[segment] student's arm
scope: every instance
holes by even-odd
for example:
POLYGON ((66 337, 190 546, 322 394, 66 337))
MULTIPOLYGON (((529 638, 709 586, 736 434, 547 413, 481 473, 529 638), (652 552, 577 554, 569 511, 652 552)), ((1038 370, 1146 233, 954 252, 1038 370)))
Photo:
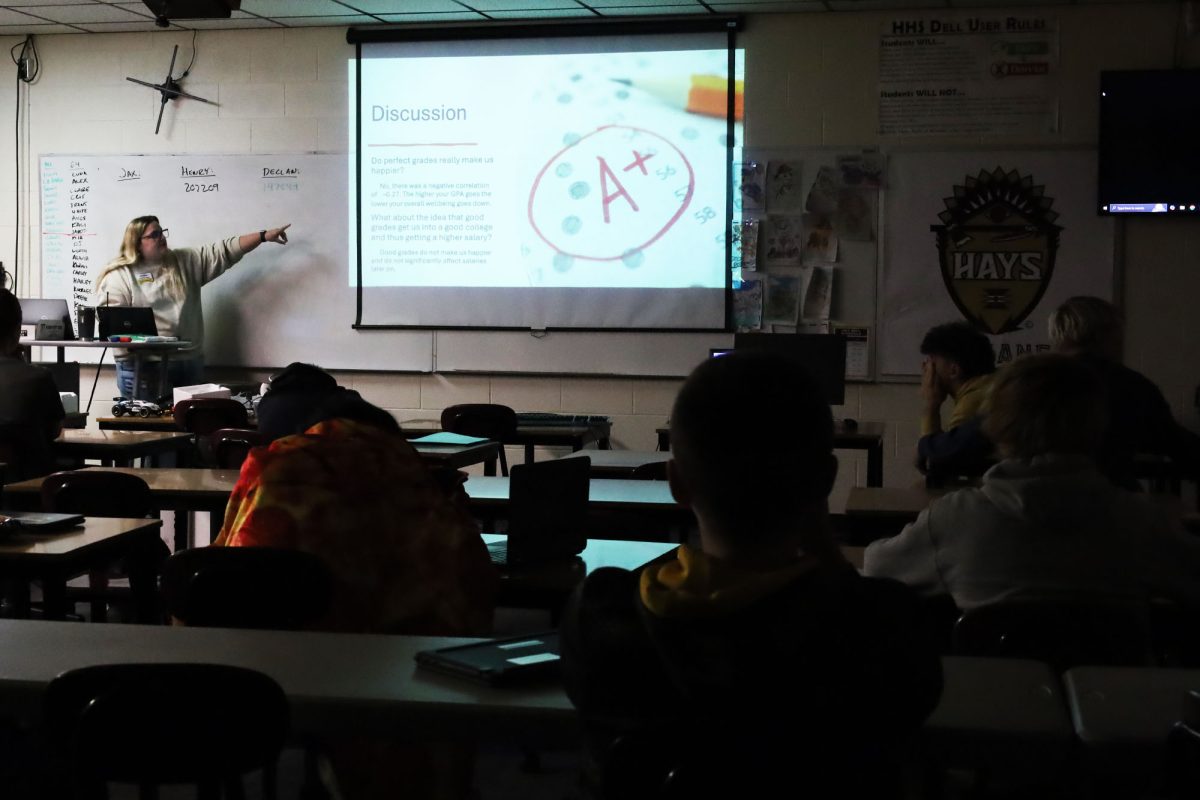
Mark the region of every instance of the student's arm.
POLYGON ((977 472, 991 457, 993 445, 982 432, 982 416, 977 416, 947 431, 941 431, 923 436, 918 441, 918 465, 924 472, 954 473, 961 469, 968 472, 977 472))
POLYGON ((896 536, 871 542, 865 549, 862 574, 873 577, 887 577, 901 582, 926 595, 947 593, 948 589, 942 580, 937 561, 937 544, 933 533, 932 507, 921 512, 917 519, 896 536))

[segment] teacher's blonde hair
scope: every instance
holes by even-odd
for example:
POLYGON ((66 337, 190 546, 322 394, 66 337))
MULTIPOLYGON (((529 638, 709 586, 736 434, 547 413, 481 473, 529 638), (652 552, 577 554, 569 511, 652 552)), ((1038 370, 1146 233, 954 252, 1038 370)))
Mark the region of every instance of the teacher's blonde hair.
MULTIPOLYGON (((152 224, 162 225, 156 216, 147 215, 135 218, 127 224, 122 240, 118 256, 107 264, 96 280, 96 291, 99 292, 102 282, 108 275, 125 267, 134 267, 143 261, 140 249, 140 243, 148 227, 152 224)), ((177 262, 173 253, 168 249, 162 261, 163 278, 170 281, 168 290, 173 297, 182 297, 184 290, 177 268, 177 262)))

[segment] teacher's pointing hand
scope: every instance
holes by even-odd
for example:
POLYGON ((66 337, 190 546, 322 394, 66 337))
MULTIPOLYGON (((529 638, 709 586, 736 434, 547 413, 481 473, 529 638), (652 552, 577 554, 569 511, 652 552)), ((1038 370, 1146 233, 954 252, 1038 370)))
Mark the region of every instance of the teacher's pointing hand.
POLYGON ((286 231, 290 226, 290 222, 278 228, 265 230, 265 241, 273 242, 285 245, 289 242, 286 231))

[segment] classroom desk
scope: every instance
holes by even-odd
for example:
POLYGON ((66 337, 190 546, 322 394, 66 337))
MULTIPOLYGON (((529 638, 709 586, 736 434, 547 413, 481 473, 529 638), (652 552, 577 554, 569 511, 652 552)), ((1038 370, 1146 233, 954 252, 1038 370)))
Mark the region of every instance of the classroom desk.
MULTIPOLYGON (((847 430, 840 421, 835 424, 834 437, 834 449, 860 450, 867 452, 867 468, 866 485, 870 487, 883 487, 883 442, 885 430, 885 423, 871 421, 859 422, 853 431, 847 430)), ((670 427, 660 427, 656 429, 658 451, 669 451, 670 427)))
POLYGON ((1156 779, 1161 776, 1167 735, 1173 724, 1184 717, 1186 693, 1200 689, 1200 670, 1139 667, 1104 667, 1086 666, 1069 669, 1064 675, 1063 682, 1075 731, 1084 746, 1083 756, 1089 769, 1112 777, 1121 776, 1138 780, 1156 779))
POLYGON ((104 466, 130 466, 135 458, 152 457, 163 453, 180 451, 188 448, 192 442, 192 434, 180 431, 162 431, 156 432, 134 431, 101 431, 82 429, 66 429, 54 443, 54 453, 65 458, 100 460, 104 466))
POLYGON ((637 467, 647 464, 667 461, 672 457, 669 452, 653 451, 613 450, 601 450, 577 451, 561 457, 565 459, 587 457, 591 460, 590 473, 591 478, 603 478, 628 479, 637 467))
MULTIPOLYGON (((413 659, 417 651, 475 641, 449 638, 60 623, 0 620, 0 696, 7 714, 32 725, 40 722, 45 684, 65 670, 96 664, 131 662, 199 662, 229 664, 262 671, 278 682, 290 700, 293 736, 357 734, 424 740, 433 737, 555 742, 564 746, 580 741, 578 716, 557 683, 496 689, 417 668, 413 659)), ((1071 743, 1070 723, 1053 682, 1042 686, 1050 668, 1032 662, 946 657, 946 692, 925 728, 929 746, 954 758, 964 754, 972 764, 994 747, 1019 753, 1048 746, 1055 752, 1071 743)))
MULTIPOLYGON (((589 494, 589 507, 599 509, 676 513, 687 511, 673 499, 666 481, 653 481, 606 479, 591 479, 589 494)), ((464 486, 473 507, 481 509, 502 509, 507 507, 509 500, 509 478, 492 476, 470 476, 464 486)))
POLYGON ((65 589, 67 581, 94 568, 102 568, 119 559, 129 557, 131 590, 145 602, 156 593, 154 570, 143 570, 136 568, 138 553, 148 553, 158 540, 161 521, 152 519, 127 519, 91 517, 75 528, 63 532, 39 534, 16 533, 0 539, 0 579, 21 583, 41 581, 46 617, 53 619, 63 619, 67 610, 65 589))
MULTIPOLYGON (((679 547, 678 543, 616 540, 612 539, 589 539, 584 550, 576 559, 562 562, 502 568, 498 605, 511 607, 547 609, 556 613, 568 595, 585 576, 602 567, 617 567, 628 570, 636 570, 679 547)), ((501 542, 507 539, 506 535, 483 533, 482 537, 486 543, 501 542)))
MULTIPOLYGON (((534 447, 542 446, 570 447, 574 452, 583 449, 587 444, 596 443, 598 449, 607 450, 610 446, 611 422, 597 422, 566 425, 554 425, 523 423, 518 418, 518 425, 514 434, 501 440, 503 444, 524 446, 524 463, 532 463, 534 459, 534 447)), ((441 428, 434 426, 426 427, 419 424, 411 427, 405 425, 404 432, 407 437, 412 438, 439 432, 441 428)))
POLYGON ((135 387, 140 385, 140 377, 144 362, 151 356, 158 356, 159 374, 158 379, 159 395, 165 394, 161 389, 167 385, 167 367, 171 353, 184 348, 191 347, 192 343, 188 341, 154 342, 132 342, 119 344, 101 340, 92 341, 76 340, 33 340, 21 343, 21 347, 51 347, 56 349, 58 363, 64 363, 66 348, 119 348, 129 351, 134 367, 135 387))

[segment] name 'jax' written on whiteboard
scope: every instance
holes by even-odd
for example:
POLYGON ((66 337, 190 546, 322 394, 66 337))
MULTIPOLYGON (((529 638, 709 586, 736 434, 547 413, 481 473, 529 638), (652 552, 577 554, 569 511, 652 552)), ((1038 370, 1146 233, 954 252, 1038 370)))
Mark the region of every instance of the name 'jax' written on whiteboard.
MULTIPOLYGON (((291 222, 288 246, 264 244, 203 290, 208 364, 275 368, 299 359, 331 368, 429 371, 432 367, 433 333, 426 330, 354 332, 356 296, 347 279, 348 239, 345 154, 296 154, 288 155, 47 155, 40 157, 42 297, 67 299, 74 307, 95 301, 92 291, 100 271, 118 254, 124 230, 131 218, 152 214, 159 217, 173 247, 199 247, 225 238, 291 222)), ((83 361, 94 352, 80 349, 70 355, 83 361)))

